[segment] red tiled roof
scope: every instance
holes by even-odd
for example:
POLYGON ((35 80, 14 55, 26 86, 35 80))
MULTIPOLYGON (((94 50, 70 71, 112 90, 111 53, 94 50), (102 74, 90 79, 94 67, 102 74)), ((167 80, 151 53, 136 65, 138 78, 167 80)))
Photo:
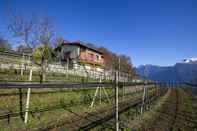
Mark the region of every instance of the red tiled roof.
POLYGON ((104 54, 97 49, 93 47, 91 47, 91 46, 84 43, 80 41, 71 42, 67 41, 65 41, 61 44, 68 45, 78 45, 78 46, 87 48, 100 54, 104 54))

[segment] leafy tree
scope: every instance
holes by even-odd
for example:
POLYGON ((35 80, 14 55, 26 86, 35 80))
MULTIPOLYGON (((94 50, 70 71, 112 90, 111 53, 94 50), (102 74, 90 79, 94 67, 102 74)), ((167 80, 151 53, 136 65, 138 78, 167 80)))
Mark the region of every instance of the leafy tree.
POLYGON ((53 49, 47 45, 40 45, 36 47, 33 54, 33 57, 36 64, 41 65, 44 61, 50 63, 53 59, 53 49))
POLYGON ((52 61, 55 56, 54 52, 52 48, 52 46, 54 35, 53 27, 49 20, 50 19, 42 19, 38 25, 37 24, 37 29, 35 30, 34 35, 36 39, 36 48, 34 49, 33 56, 35 63, 36 63, 41 66, 40 78, 40 82, 46 81, 45 80, 46 68, 48 64, 48 63, 52 62, 52 61))
POLYGON ((41 66, 40 78, 40 82, 46 81, 45 80, 46 68, 48 64, 49 63, 53 61, 54 55, 53 49, 46 44, 44 45, 45 44, 41 45, 40 45, 36 47, 33 54, 34 62, 40 66, 41 66))

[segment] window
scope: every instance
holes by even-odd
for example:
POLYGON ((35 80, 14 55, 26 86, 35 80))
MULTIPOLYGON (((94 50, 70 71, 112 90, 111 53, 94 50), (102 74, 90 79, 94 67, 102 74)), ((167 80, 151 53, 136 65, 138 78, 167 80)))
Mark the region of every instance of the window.
POLYGON ((94 56, 95 55, 91 54, 90 55, 91 60, 94 60, 94 56))
POLYGON ((98 61, 99 60, 99 56, 97 54, 96 56, 96 60, 98 61))

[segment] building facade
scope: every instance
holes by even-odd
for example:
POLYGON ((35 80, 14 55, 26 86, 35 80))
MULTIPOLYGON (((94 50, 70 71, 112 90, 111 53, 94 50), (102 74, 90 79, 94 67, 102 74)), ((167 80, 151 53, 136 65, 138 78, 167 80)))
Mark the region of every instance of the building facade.
POLYGON ((102 53, 96 49, 92 47, 81 42, 63 42, 61 46, 61 50, 59 55, 61 59, 61 62, 65 64, 70 69, 84 69, 94 71, 101 71, 102 73, 104 66, 104 59, 102 53))

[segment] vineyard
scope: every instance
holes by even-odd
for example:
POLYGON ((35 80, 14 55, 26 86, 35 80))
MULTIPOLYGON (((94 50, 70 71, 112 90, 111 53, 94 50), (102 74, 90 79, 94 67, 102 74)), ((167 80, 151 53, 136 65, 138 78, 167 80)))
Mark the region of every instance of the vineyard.
MULTIPOLYGON (((94 130, 103 131, 116 130, 118 125, 118 130, 126 130, 163 131, 170 131, 177 130, 190 131, 197 130, 197 111, 196 94, 194 94, 195 85, 190 83, 178 82, 168 82, 168 83, 149 81, 142 81, 138 82, 128 81, 119 81, 119 77, 120 73, 115 73, 114 80, 110 80, 103 77, 96 78, 80 76, 72 74, 53 72, 46 72, 46 81, 42 83, 39 82, 39 71, 35 70, 33 72, 27 69, 23 71, 23 75, 21 75, 21 69, 16 69, 12 68, 8 69, 2 68, 0 72, 0 129, 4 131, 16 131, 26 130, 45 131, 59 131, 64 130, 68 131, 81 130, 94 130)), ((12 57, 18 58, 18 56, 10 56, 11 58, 8 60, 4 59, 3 63, 13 63, 10 60, 15 60, 12 57)), ((18 63, 20 64, 22 60, 18 59, 18 63)))
MULTIPOLYGON (((44 88, 33 87, 36 85, 27 86, 32 88, 31 92, 29 115, 29 119, 27 124, 24 124, 25 104, 27 97, 27 88, 24 86, 18 87, 22 84, 11 83, 9 84, 5 84, 5 83, 0 85, 2 86, 0 97, 1 97, 1 101, 0 105, 1 113, 0 117, 1 121, 1 128, 6 130, 25 129, 46 130, 59 128, 63 128, 72 130, 96 128, 102 124, 113 119, 114 117, 114 96, 113 83, 111 87, 108 87, 110 83, 96 84, 97 85, 104 88, 99 94, 96 98, 93 107, 91 107, 91 103, 94 98, 94 95, 97 89, 94 83, 88 83, 82 87, 73 87, 72 83, 66 85, 65 88, 59 88, 52 86, 48 86, 52 88, 44 88)), ((122 113, 131 108, 135 108, 140 106, 142 100, 141 97, 143 93, 144 84, 134 84, 130 86, 128 82, 128 89, 124 92, 122 85, 120 83, 119 100, 120 109, 119 112, 122 113)), ((155 86, 151 83, 147 86, 148 90, 148 94, 150 102, 154 101, 156 97, 157 92, 158 94, 157 98, 165 92, 161 90, 155 86)), ((76 86, 78 84, 73 84, 76 86)), ((58 84, 54 85, 57 86, 58 84)))
MULTIPOLYGON (((43 85, 37 84, 25 84, 20 87, 21 83, 14 82, 16 83, 2 83, 1 86, 0 120, 1 129, 6 130, 114 130, 115 116, 115 94, 113 86, 113 83, 87 83, 80 87, 79 84, 67 83, 64 87, 59 84, 54 85, 50 84, 43 85), (31 94, 29 110, 28 109, 29 116, 27 125, 24 122, 24 116, 26 112, 25 108, 25 104, 27 97, 27 88, 25 87, 31 88, 31 94), (94 105, 91 107, 92 100, 94 99, 96 90, 99 89, 96 86, 104 87, 104 91, 100 90, 96 97, 94 105), (55 87, 59 85, 59 88, 55 87), (43 87, 38 87, 38 85, 43 87), (48 88, 45 86, 48 85, 48 88)), ((174 88, 167 87, 167 84, 158 84, 150 83, 146 84, 140 83, 119 83, 119 116, 120 129, 155 130, 188 130, 195 129, 197 124, 196 114, 197 116, 195 101, 195 96, 193 95, 190 87, 174 88), (144 88, 148 89, 144 98, 144 88)))

